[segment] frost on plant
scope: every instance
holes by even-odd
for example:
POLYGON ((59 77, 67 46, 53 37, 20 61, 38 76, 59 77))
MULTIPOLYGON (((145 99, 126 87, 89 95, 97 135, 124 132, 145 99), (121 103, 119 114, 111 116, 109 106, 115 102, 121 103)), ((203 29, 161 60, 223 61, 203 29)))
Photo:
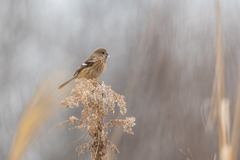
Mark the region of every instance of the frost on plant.
POLYGON ((124 130, 129 133, 133 134, 132 128, 135 124, 135 117, 126 117, 126 119, 121 120, 119 119, 111 120, 105 123, 104 121, 109 112, 109 110, 113 116, 115 112, 115 107, 116 103, 120 108, 120 111, 123 116, 126 112, 126 104, 124 100, 124 96, 118 94, 113 91, 110 86, 106 86, 102 81, 101 83, 96 79, 91 80, 84 81, 80 80, 76 80, 77 84, 75 88, 71 90, 71 95, 61 102, 66 108, 70 107, 71 108, 83 106, 83 109, 81 113, 81 120, 73 116, 69 118, 69 120, 60 123, 57 127, 62 125, 62 123, 77 124, 76 126, 71 129, 79 129, 86 132, 80 139, 76 141, 71 143, 71 144, 76 142, 82 139, 83 137, 88 135, 91 136, 91 141, 80 146, 76 148, 76 154, 82 153, 86 150, 91 150, 91 159, 100 160, 105 159, 107 150, 108 147, 114 154, 119 153, 117 148, 111 141, 107 140, 108 128, 118 127, 122 126, 124 130))

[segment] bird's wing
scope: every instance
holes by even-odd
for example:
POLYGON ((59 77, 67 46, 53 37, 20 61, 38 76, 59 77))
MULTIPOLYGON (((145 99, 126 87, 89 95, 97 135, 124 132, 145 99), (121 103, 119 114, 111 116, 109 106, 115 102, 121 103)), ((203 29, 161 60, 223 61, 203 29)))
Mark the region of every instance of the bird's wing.
POLYGON ((79 66, 73 76, 77 76, 78 73, 83 69, 87 67, 88 67, 92 66, 95 60, 94 58, 90 56, 90 57, 85 60, 81 66, 79 66))

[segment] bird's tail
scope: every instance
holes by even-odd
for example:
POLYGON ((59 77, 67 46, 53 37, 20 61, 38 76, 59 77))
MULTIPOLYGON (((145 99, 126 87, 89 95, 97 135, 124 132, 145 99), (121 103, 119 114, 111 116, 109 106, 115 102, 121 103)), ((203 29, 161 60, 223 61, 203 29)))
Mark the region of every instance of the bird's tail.
POLYGON ((74 79, 77 77, 75 76, 69 80, 61 85, 60 85, 58 89, 61 89, 62 88, 74 79))

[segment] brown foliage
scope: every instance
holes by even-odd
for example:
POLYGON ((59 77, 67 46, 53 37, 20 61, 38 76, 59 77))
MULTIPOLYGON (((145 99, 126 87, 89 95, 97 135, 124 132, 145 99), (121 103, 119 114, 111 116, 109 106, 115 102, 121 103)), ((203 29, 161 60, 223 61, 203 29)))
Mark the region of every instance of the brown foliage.
POLYGON ((96 79, 91 80, 84 81, 80 80, 76 80, 77 84, 75 88, 71 90, 71 95, 61 102, 66 108, 71 107, 69 108, 79 107, 80 103, 84 108, 81 113, 82 113, 82 119, 79 119, 73 116, 69 118, 69 120, 65 121, 54 127, 54 128, 62 125, 62 123, 66 123, 73 124, 77 123, 79 125, 71 128, 74 129, 79 129, 83 131, 86 130, 86 133, 78 140, 67 145, 77 142, 83 138, 87 133, 92 139, 91 141, 80 146, 75 149, 77 154, 81 153, 85 150, 91 150, 91 158, 96 160, 105 159, 108 146, 112 150, 114 154, 119 153, 117 148, 111 141, 107 140, 108 128, 118 127, 122 126, 126 132, 133 134, 132 128, 135 124, 135 117, 127 117, 123 120, 119 119, 111 120, 108 122, 104 123, 105 118, 108 116, 109 109, 113 116, 115 112, 115 107, 116 103, 120 108, 120 111, 123 116, 126 112, 126 104, 124 100, 124 96, 118 94, 113 91, 110 86, 106 86, 102 81, 101 83, 96 79))

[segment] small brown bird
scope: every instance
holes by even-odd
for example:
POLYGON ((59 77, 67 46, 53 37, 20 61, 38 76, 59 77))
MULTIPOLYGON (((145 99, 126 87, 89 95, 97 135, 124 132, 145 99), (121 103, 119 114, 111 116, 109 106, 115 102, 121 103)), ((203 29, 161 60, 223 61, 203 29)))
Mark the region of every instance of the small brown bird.
POLYGON ((72 78, 66 82, 59 86, 59 90, 67 84, 74 79, 79 78, 89 79, 98 78, 103 75, 104 72, 107 66, 107 58, 110 56, 104 48, 97 48, 91 55, 91 56, 86 59, 81 66, 79 66, 72 78))

